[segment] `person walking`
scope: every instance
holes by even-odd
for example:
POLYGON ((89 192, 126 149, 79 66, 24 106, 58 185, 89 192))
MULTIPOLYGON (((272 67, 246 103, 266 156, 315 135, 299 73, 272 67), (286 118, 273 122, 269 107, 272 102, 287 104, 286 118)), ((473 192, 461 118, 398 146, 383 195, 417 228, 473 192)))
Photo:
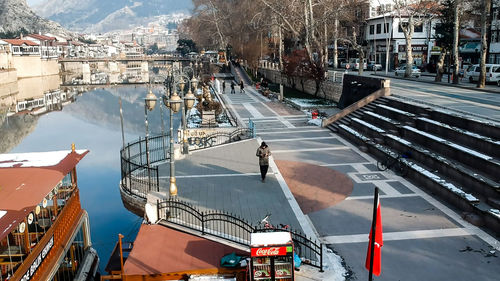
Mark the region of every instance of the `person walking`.
POLYGON ((224 80, 222 83, 222 88, 223 90, 222 92, 224 95, 225 91, 226 85, 224 80))
POLYGON ((244 84, 242 80, 240 80, 240 85, 239 83, 240 87, 240 93, 244 93, 245 92, 244 89, 244 84))
POLYGON ((265 178, 268 170, 269 164, 269 157, 271 154, 271 152, 268 146, 265 142, 262 142, 256 152, 256 156, 259 157, 259 162, 262 182, 265 182, 265 178))
POLYGON ((231 85, 231 94, 235 94, 235 84, 232 80, 231 85))

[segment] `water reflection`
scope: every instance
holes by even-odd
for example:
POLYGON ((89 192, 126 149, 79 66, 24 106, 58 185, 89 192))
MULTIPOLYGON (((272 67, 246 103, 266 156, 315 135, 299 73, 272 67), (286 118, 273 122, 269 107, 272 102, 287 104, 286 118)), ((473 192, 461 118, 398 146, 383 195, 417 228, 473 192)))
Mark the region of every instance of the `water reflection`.
MULTIPOLYGON (((118 233, 126 235, 125 240, 133 241, 142 219, 129 212, 123 207, 119 192, 120 171, 119 150, 122 145, 118 99, 122 98, 124 118, 124 128, 127 141, 132 141, 145 134, 144 121, 144 99, 148 89, 143 86, 118 86, 108 88, 96 89, 81 94, 81 88, 67 88, 55 90, 72 96, 70 100, 55 110, 45 109, 43 113, 37 114, 42 109, 20 111, 4 115, 0 127, 0 150, 13 153, 70 149, 71 143, 75 143, 77 149, 89 148, 90 152, 78 166, 78 175, 82 204, 89 214, 91 223, 92 239, 101 259, 101 269, 103 269, 116 242, 118 233)), ((161 129, 160 107, 158 106, 149 114, 150 128, 153 133, 159 133, 161 129)), ((179 113, 174 118, 174 126, 178 127, 180 120, 179 113)), ((158 97, 163 91, 161 87, 152 89, 158 97)), ((39 91, 24 85, 19 88, 31 91, 39 91)), ((165 119, 165 127, 168 128, 168 118, 165 119)), ((163 110, 166 117, 168 112, 163 110)))

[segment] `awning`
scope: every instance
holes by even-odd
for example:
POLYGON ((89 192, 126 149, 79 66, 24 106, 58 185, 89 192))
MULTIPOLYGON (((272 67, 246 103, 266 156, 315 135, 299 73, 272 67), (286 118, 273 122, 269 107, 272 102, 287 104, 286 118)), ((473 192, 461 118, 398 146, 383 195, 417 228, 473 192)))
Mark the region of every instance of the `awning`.
POLYGON ((158 275, 172 273, 177 273, 192 272, 193 274, 197 271, 205 273, 210 270, 221 271, 220 259, 224 256, 234 252, 239 255, 244 255, 249 256, 249 253, 229 246, 194 235, 189 234, 160 225, 141 225, 132 250, 127 259, 124 266, 124 274, 128 276, 134 275, 139 276, 158 275))
POLYGON ((481 48, 481 43, 479 42, 469 42, 464 45, 459 47, 459 52, 462 53, 479 53, 481 48))

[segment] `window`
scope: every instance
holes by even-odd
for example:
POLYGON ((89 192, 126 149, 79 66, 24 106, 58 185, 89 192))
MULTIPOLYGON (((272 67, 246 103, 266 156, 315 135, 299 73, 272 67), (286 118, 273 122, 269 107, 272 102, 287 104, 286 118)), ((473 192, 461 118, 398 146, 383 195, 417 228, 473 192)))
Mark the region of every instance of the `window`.
POLYGON ((381 24, 377 24, 376 33, 379 34, 381 33, 381 24))
POLYGON ((419 32, 419 33, 423 32, 423 24, 418 24, 420 25, 415 25, 414 28, 414 32, 419 32))
POLYGON ((384 33, 388 33, 389 31, 389 23, 386 23, 385 26, 384 33))
POLYGON ((408 23, 406 22, 400 22, 402 23, 398 24, 398 32, 402 33, 403 31, 403 30, 402 26, 407 27, 408 25, 408 23))
POLYGON ((374 25, 370 25, 369 30, 369 34, 374 34, 374 28, 375 26, 374 25))

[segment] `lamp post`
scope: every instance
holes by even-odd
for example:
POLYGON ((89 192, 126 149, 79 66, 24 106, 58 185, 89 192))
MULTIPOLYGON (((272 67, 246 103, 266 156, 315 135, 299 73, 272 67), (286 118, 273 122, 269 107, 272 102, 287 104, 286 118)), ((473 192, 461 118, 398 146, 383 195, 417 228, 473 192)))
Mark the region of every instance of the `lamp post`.
POLYGON ((152 111, 154 108, 156 104, 156 97, 152 91, 151 92, 151 88, 145 99, 144 107, 145 111, 145 121, 146 135, 145 140, 146 148, 146 158, 147 162, 148 178, 148 185, 149 189, 151 188, 151 184, 150 163, 149 147, 148 142, 149 137, 148 120, 148 111, 152 111))
MULTIPOLYGON (((163 102, 166 107, 170 109, 169 129, 170 133, 170 178, 169 193, 171 197, 177 196, 178 191, 177 188, 175 176, 174 138, 173 127, 173 114, 179 112, 182 106, 189 110, 193 107, 195 98, 190 89, 184 98, 179 97, 177 93, 177 87, 178 85, 181 91, 184 89, 185 83, 182 79, 175 83, 175 78, 172 74, 166 81, 168 85, 167 89, 167 93, 171 94, 169 99, 165 94, 162 98, 163 102)), ((187 139, 185 144, 187 146, 187 139)))

